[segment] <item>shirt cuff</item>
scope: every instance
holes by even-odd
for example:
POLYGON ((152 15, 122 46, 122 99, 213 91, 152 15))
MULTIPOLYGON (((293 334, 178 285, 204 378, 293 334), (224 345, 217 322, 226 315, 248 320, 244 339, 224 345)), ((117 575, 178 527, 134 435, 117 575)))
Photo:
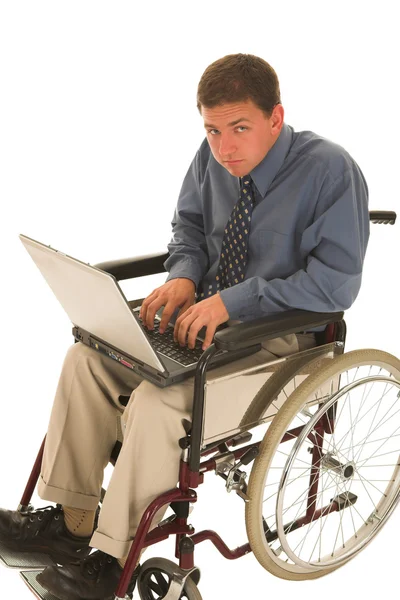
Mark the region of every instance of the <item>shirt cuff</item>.
POLYGON ((191 280, 195 285, 197 289, 199 283, 202 277, 201 270, 196 262, 189 259, 186 259, 177 263, 171 267, 166 281, 178 278, 186 278, 191 280))
POLYGON ((257 299, 254 298, 254 294, 251 294, 249 287, 245 281, 232 287, 223 289, 219 292, 222 300, 227 310, 230 319, 237 319, 244 320, 248 314, 252 312, 253 305, 257 305, 257 299))

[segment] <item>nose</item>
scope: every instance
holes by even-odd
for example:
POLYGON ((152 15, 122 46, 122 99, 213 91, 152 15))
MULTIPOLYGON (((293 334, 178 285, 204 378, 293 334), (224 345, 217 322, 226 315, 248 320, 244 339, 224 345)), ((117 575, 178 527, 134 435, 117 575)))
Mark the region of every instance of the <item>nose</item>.
POLYGON ((237 145, 235 141, 231 135, 227 134, 221 134, 220 136, 219 153, 222 158, 228 159, 233 157, 237 149, 237 145))

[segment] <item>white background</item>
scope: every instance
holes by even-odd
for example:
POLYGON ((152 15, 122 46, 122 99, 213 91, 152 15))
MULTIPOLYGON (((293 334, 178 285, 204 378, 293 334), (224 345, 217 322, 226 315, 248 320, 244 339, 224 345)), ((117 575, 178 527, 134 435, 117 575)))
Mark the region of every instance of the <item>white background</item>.
MULTIPOLYGON (((170 236, 170 223, 182 180, 205 133, 196 106, 196 87, 205 67, 218 58, 234 52, 254 53, 269 61, 279 75, 286 122, 297 130, 310 129, 346 147, 361 167, 369 184, 371 209, 400 210, 398 182, 399 103, 398 70, 399 45, 394 2, 233 1, 169 2, 39 1, 1 1, 0 6, 0 64, 1 330, 1 398, 0 437, 1 467, 0 506, 16 508, 43 435, 65 352, 72 341, 70 322, 18 239, 21 232, 91 264, 104 260, 137 255, 165 249, 170 236)), ((371 599, 398 588, 398 561, 400 509, 386 528, 358 558, 332 575, 313 582, 294 583, 278 580, 263 570, 252 554, 237 561, 226 561, 208 541, 198 547, 195 558, 203 573, 201 590, 205 599, 296 597, 301 600, 313 595, 335 600, 343 594, 371 599)), ((345 314, 348 330, 346 349, 373 347, 399 355, 398 285, 399 223, 394 227, 372 225, 362 288, 354 306, 345 314)), ((199 502, 191 518, 196 530, 215 528, 231 547, 246 543, 243 501, 224 492, 222 481, 209 474, 207 484, 199 488, 199 502)), ((32 597, 15 572, 0 569, 1 597, 24 599, 32 597)), ((173 539, 147 552, 173 558, 173 539)), ((137 287, 124 285, 128 296, 137 297, 137 287)), ((150 292, 155 282, 148 282, 146 292, 150 292)))

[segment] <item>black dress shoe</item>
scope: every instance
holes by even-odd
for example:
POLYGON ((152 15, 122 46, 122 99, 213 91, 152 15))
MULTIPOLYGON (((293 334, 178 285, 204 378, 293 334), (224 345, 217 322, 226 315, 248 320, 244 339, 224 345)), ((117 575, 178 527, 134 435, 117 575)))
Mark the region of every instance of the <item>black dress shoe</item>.
MULTIPOLYGON (((114 600, 117 587, 123 570, 119 564, 116 558, 108 555, 101 551, 95 551, 78 565, 72 564, 61 567, 48 567, 36 577, 39 584, 60 600, 114 600)), ((136 568, 126 593, 131 596, 134 590, 139 568, 136 568)))
POLYGON ((91 537, 76 537, 68 531, 64 522, 64 515, 61 504, 38 509, 23 513, 0 509, 0 540, 6 547, 19 552, 38 552, 48 554, 56 563, 63 564, 82 560, 92 549, 89 545, 91 537))

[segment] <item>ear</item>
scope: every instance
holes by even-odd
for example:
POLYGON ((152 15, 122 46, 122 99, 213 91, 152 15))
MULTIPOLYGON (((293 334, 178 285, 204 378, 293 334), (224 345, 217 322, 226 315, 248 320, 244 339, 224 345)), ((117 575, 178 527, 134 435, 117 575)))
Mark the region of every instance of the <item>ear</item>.
POLYGON ((271 133, 274 135, 279 135, 283 125, 284 121, 284 109, 282 104, 277 104, 274 108, 270 118, 271 128, 271 133))

